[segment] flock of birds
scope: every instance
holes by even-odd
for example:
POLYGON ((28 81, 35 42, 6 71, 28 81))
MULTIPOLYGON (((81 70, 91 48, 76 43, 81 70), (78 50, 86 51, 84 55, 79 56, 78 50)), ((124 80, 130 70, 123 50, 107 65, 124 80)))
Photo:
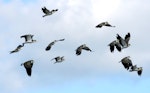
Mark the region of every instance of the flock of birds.
MULTIPOLYGON (((123 38, 118 34, 117 33, 116 40, 112 41, 108 46, 110 47, 110 52, 114 52, 115 47, 120 53, 122 49, 127 48, 130 46, 129 41, 131 36, 130 33, 127 33, 125 36, 125 38, 123 38)), ((130 57, 131 56, 126 56, 128 57, 125 57, 120 61, 124 67, 125 69, 129 70, 129 72, 137 71, 138 75, 141 76, 142 72, 142 67, 137 67, 137 65, 133 65, 131 60, 130 57)), ((19 38, 24 38, 25 40, 25 42, 21 43, 23 44, 17 46, 17 48, 9 52, 11 53, 9 54, 19 52, 24 46, 26 44, 33 43, 37 41, 33 39, 33 36, 35 35, 27 34, 22 36, 19 38)), ((26 70, 28 76, 31 76, 33 64, 34 62, 34 60, 29 60, 21 64, 21 66, 24 66, 26 70)), ((82 51, 83 50, 84 50, 88 51, 93 52, 86 44, 83 44, 78 47, 77 46, 76 53, 77 56, 81 55, 82 51)), ((41 16, 44 17, 51 15, 59 10, 57 9, 49 10, 45 7, 43 7, 42 10, 45 15, 41 16)), ((66 39, 61 39, 57 40, 52 41, 54 42, 49 43, 47 47, 46 46, 45 51, 49 51, 55 43, 60 41, 64 41, 66 39)), ((59 63, 65 61, 64 56, 60 57, 61 56, 58 56, 50 60, 55 60, 54 64, 55 63, 59 63)), ((107 22, 103 22, 99 24, 95 27, 98 28, 102 28, 103 26, 110 27, 116 27, 114 26, 113 26, 107 22)))

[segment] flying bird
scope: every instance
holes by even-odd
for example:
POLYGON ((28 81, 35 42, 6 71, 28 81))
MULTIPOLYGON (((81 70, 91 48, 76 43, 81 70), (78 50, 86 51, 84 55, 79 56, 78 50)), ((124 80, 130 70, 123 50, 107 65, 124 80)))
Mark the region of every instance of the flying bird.
POLYGON ((45 15, 42 16, 44 17, 50 15, 51 15, 57 11, 58 11, 58 9, 54 9, 50 11, 51 10, 49 10, 45 7, 43 7, 42 10, 45 15))
POLYGON ((51 58, 51 62, 53 60, 55 60, 55 63, 59 63, 64 61, 65 60, 63 55, 62 57, 58 56, 56 57, 52 59, 51 58))
POLYGON ((127 33, 124 39, 118 34, 117 34, 116 38, 118 39, 120 44, 121 44, 122 48, 126 48, 130 46, 129 42, 130 38, 130 33, 127 33))
POLYGON ((112 41, 108 46, 110 46, 110 51, 113 52, 114 52, 115 46, 116 48, 120 53, 121 51, 121 47, 120 43, 116 40, 112 41))
POLYGON ((58 39, 60 40, 55 40, 48 45, 45 49, 46 51, 50 50, 53 45, 57 42, 60 41, 64 41, 66 39, 58 39))
POLYGON ((23 35, 19 38, 25 38, 25 40, 24 44, 29 43, 33 43, 37 41, 35 40, 33 40, 33 36, 35 35, 27 34, 25 35, 23 35))
POLYGON ((17 48, 11 51, 10 50, 10 55, 12 53, 19 52, 24 45, 24 42, 22 45, 18 45, 17 48))
POLYGON ((82 52, 82 50, 84 50, 92 52, 92 50, 87 46, 85 45, 87 44, 82 44, 84 45, 79 45, 81 46, 77 47, 76 51, 76 55, 80 55, 82 52))
POLYGON ((122 63, 124 67, 124 68, 128 70, 129 68, 133 66, 132 63, 133 62, 129 59, 130 57, 131 56, 126 56, 128 57, 123 57, 125 58, 121 59, 120 63, 121 61, 122 63))
POLYGON ((98 28, 102 28, 103 26, 112 27, 116 27, 114 26, 113 26, 107 22, 103 22, 99 24, 95 27, 98 28))
POLYGON ((143 68, 142 70, 142 67, 137 67, 137 65, 135 65, 131 67, 130 72, 137 71, 137 73, 140 77, 141 76, 143 68))
POLYGON ((27 61, 21 64, 21 67, 23 64, 25 68, 28 75, 29 76, 31 76, 33 64, 34 60, 30 60, 28 61, 27 61))

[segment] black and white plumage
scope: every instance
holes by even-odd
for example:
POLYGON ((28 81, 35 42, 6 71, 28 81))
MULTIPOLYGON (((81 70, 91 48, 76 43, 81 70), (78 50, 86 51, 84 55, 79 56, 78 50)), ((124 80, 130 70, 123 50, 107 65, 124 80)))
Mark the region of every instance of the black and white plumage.
POLYGON ((23 35, 19 38, 25 38, 25 40, 24 44, 29 43, 33 43, 37 41, 35 40, 33 40, 33 36, 35 35, 27 34, 25 35, 23 35))
POLYGON ((129 71, 132 72, 133 71, 137 71, 137 65, 133 65, 129 71))
POLYGON ((51 61, 55 59, 55 63, 59 63, 64 61, 65 60, 63 55, 61 58, 60 56, 58 56, 52 59, 51 60, 51 61))
POLYGON ((99 24, 95 27, 98 28, 102 28, 103 26, 112 27, 116 27, 114 26, 113 26, 107 22, 103 22, 99 24))
POLYGON ((117 33, 116 39, 117 37, 117 41, 118 39, 120 44, 121 44, 122 48, 126 48, 130 46, 129 42, 130 38, 130 33, 127 33, 127 34, 124 39, 118 34, 117 33))
POLYGON ((42 8, 43 13, 44 13, 46 14, 42 16, 44 17, 50 15, 51 15, 57 11, 58 11, 58 9, 54 9, 50 11, 51 10, 49 10, 45 7, 42 8))
POLYGON ((60 41, 64 41, 66 39, 58 39, 60 40, 55 40, 48 45, 45 49, 46 51, 50 50, 53 45, 57 42, 60 41))
POLYGON ((90 48, 85 45, 87 44, 82 44, 84 45, 79 45, 81 46, 77 47, 76 51, 76 55, 80 55, 82 52, 82 50, 84 50, 92 52, 92 50, 90 48))
POLYGON ((33 64, 34 60, 30 60, 28 61, 27 61, 21 64, 21 67, 23 64, 25 68, 28 75, 29 76, 31 76, 33 64))
POLYGON ((120 43, 116 40, 114 41, 113 41, 107 46, 110 46, 110 51, 113 52, 114 52, 115 46, 116 48, 120 53, 121 51, 121 47, 120 43))
POLYGON ((10 54, 13 53, 19 52, 20 51, 23 46, 24 48, 24 42, 22 45, 18 45, 17 48, 12 51, 10 51, 10 54))
POLYGON ((135 65, 131 67, 130 72, 137 71, 137 73, 140 77, 141 76, 143 68, 142 70, 142 67, 137 67, 137 65, 135 65))
POLYGON ((125 58, 121 59, 120 63, 121 61, 122 63, 124 67, 124 68, 128 70, 129 68, 133 66, 132 63, 133 62, 129 59, 130 57, 131 56, 126 56, 128 57, 123 57, 125 58))

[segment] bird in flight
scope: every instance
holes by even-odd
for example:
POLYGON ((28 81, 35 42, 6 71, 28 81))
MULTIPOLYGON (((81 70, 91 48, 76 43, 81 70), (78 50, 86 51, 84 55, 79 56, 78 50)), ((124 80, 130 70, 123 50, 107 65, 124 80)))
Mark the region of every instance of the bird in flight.
POLYGON ((50 50, 53 45, 57 42, 60 41, 64 41, 66 39, 58 39, 60 40, 55 40, 48 45, 45 49, 46 51, 50 50))
POLYGON ((62 57, 58 56, 56 57, 52 59, 51 58, 51 62, 53 60, 55 60, 55 63, 59 63, 64 61, 65 60, 63 55, 62 57))
POLYGON ((43 7, 42 10, 45 15, 43 15, 43 17, 51 15, 56 12, 58 11, 58 9, 54 9, 50 11, 51 10, 49 10, 45 7, 43 7))
POLYGON ((137 71, 137 73, 140 77, 141 75, 143 70, 142 67, 137 67, 137 65, 135 65, 131 67, 130 72, 137 71))
POLYGON ((102 28, 103 26, 112 27, 116 27, 114 26, 113 26, 107 22, 102 22, 95 27, 97 28, 102 28))
POLYGON ((34 60, 30 60, 28 61, 27 61, 21 64, 21 67, 23 64, 25 68, 28 75, 29 76, 31 76, 33 64, 34 60))
POLYGON ((25 35, 20 36, 20 38, 25 38, 25 40, 24 44, 31 43, 37 42, 35 41, 37 40, 33 40, 33 36, 35 35, 27 34, 25 35))
POLYGON ((83 44, 81 45, 78 47, 77 47, 76 51, 76 55, 80 55, 82 52, 82 50, 84 50, 92 52, 92 50, 87 46, 85 45, 87 44, 83 44))
POLYGON ((128 57, 123 57, 125 58, 121 59, 120 63, 121 62, 125 69, 129 70, 129 68, 133 66, 132 63, 133 62, 129 59, 130 57, 131 56, 126 56, 128 57))

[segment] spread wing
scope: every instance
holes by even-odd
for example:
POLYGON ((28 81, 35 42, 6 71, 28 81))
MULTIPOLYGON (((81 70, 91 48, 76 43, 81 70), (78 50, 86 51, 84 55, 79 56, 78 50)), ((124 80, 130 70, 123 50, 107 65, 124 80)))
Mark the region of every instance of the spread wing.
POLYGON ((52 42, 44 49, 47 51, 51 49, 52 45, 56 44, 54 43, 56 42, 52 42))
POLYGON ((125 37, 125 41, 128 45, 128 43, 130 39, 130 33, 128 33, 125 37))
POLYGON ((31 68, 26 68, 26 73, 27 71, 28 76, 31 76, 32 70, 31 68))

